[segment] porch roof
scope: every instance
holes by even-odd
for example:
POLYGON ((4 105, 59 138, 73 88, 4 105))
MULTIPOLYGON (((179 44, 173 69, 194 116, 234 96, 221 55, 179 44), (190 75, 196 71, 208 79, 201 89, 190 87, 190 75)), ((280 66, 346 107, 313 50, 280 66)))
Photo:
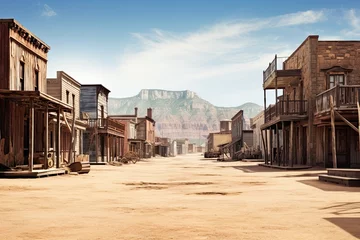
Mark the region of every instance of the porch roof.
POLYGON ((32 101, 33 99, 34 107, 37 109, 46 109, 46 106, 48 106, 49 111, 55 111, 60 110, 66 112, 71 112, 72 108, 73 107, 63 102, 58 99, 47 94, 39 91, 28 91, 10 90, 0 89, 0 99, 10 99, 8 100, 14 101, 22 105, 30 106, 31 99, 32 101))

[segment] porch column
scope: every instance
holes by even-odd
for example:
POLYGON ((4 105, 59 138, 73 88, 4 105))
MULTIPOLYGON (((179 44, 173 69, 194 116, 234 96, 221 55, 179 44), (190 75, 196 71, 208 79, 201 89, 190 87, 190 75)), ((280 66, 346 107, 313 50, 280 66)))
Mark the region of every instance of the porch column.
POLYGON ((285 145, 285 124, 283 120, 282 122, 282 147, 281 156, 281 160, 283 164, 284 167, 285 165, 285 154, 286 150, 285 145))
POLYGON ((98 150, 98 141, 99 143, 98 138, 99 135, 96 130, 95 137, 95 151, 96 163, 98 163, 98 159, 99 155, 98 150))
POLYGON ((107 134, 107 142, 106 143, 107 147, 106 145, 107 151, 107 162, 110 162, 110 136, 111 135, 107 134))
POLYGON ((47 169, 48 167, 48 158, 49 140, 49 123, 48 118, 49 120, 48 112, 49 114, 48 108, 48 104, 46 104, 46 107, 44 115, 45 132, 44 135, 44 154, 44 168, 47 169))
POLYGON ((330 95, 330 99, 331 115, 331 121, 332 139, 332 154, 333 164, 333 168, 337 168, 337 164, 336 147, 336 139, 335 124, 334 107, 333 97, 331 96, 330 95))
POLYGON ((269 138, 270 152, 270 163, 272 166, 274 158, 273 154, 274 156, 273 151, 273 134, 274 136, 273 132, 273 129, 270 128, 270 135, 269 133, 270 137, 269 136, 270 140, 269 138))
POLYGON ((266 131, 266 129, 264 130, 260 130, 262 140, 263 146, 264 154, 263 158, 264 157, 265 164, 267 164, 267 160, 266 147, 266 145, 265 147, 266 143, 264 139, 263 131, 267 132, 266 131))
POLYGON ((279 127, 277 122, 276 125, 276 142, 277 140, 276 145, 277 149, 276 153, 277 151, 276 158, 277 163, 280 167, 280 160, 279 156, 280 150, 280 146, 279 131, 279 127))
POLYGON ((293 167, 294 163, 293 154, 294 156, 293 152, 294 154, 293 147, 293 142, 294 132, 293 134, 294 128, 294 123, 292 120, 290 124, 289 143, 289 158, 290 166, 293 167))
POLYGON ((60 106, 57 111, 57 115, 56 132, 56 168, 60 168, 60 153, 61 149, 60 148, 61 136, 61 132, 60 115, 60 106))
POLYGON ((31 172, 33 171, 33 167, 34 149, 34 106, 33 99, 30 100, 29 118, 29 159, 28 163, 29 167, 29 171, 31 172))

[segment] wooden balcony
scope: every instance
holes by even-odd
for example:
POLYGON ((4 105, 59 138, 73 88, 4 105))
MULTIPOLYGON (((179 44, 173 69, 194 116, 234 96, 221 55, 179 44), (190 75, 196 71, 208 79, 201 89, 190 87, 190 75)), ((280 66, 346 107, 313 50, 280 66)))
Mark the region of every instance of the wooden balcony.
POLYGON ((263 128, 280 121, 292 121, 305 119, 307 116, 307 101, 299 100, 280 100, 282 101, 278 101, 275 105, 270 105, 265 111, 265 123, 262 128, 263 128))
POLYGON ((104 119, 98 118, 100 119, 89 119, 89 128, 96 128, 99 133, 103 133, 112 134, 118 136, 124 136, 125 130, 125 125, 113 119, 109 118, 104 119))
POLYGON ((274 60, 270 63, 269 64, 268 68, 264 71, 263 72, 263 89, 282 89, 288 86, 294 86, 298 85, 299 82, 301 77, 301 69, 293 69, 283 70, 278 58, 276 54, 274 60))
POLYGON ((321 93, 316 96, 316 111, 315 115, 328 115, 330 112, 330 96, 334 97, 333 98, 334 104, 334 109, 340 111, 345 111, 350 112, 355 110, 357 114, 357 105, 358 97, 360 93, 360 85, 338 85, 321 93))

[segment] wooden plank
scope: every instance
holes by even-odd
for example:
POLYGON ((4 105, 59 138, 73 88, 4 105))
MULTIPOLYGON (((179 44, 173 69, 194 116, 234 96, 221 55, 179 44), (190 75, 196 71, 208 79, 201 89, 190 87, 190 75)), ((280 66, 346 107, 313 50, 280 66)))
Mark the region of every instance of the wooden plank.
POLYGON ((61 132, 60 115, 60 107, 57 112, 57 116, 56 131, 56 168, 60 168, 60 159, 61 143, 60 144, 61 138, 61 132))
POLYGON ((285 153, 286 149, 285 144, 285 125, 283 120, 282 125, 282 149, 281 156, 281 160, 283 164, 284 167, 285 165, 285 153))
POLYGON ((49 140, 49 129, 48 114, 48 105, 47 105, 45 110, 44 117, 45 118, 44 121, 45 128, 44 137, 44 144, 45 142, 44 151, 44 168, 47 169, 48 167, 48 158, 49 140))
POLYGON ((334 109, 334 113, 349 126, 358 133, 359 133, 359 129, 356 127, 350 122, 339 113, 335 110, 334 109))
POLYGON ((331 94, 330 99, 331 117, 331 122, 332 140, 332 154, 333 164, 333 168, 337 168, 337 164, 336 147, 336 141, 335 128, 334 103, 333 97, 331 94))
POLYGON ((274 161, 274 159, 272 158, 274 158, 273 154, 274 156, 273 151, 273 134, 274 136, 273 131, 273 129, 270 129, 270 144, 269 142, 270 148, 270 164, 272 165, 274 161))
POLYGON ((293 144, 294 132, 293 134, 294 128, 294 123, 292 120, 290 123, 290 134, 289 139, 290 137, 289 142, 289 156, 290 166, 293 167, 294 163, 293 154, 294 156, 293 146, 294 148, 293 144))
POLYGON ((71 134, 71 143, 69 149, 69 156, 68 154, 69 159, 69 163, 73 163, 73 159, 75 159, 72 157, 75 141, 75 123, 76 119, 75 112, 75 95, 72 95, 72 100, 73 104, 72 115, 73 116, 72 121, 72 127, 70 132, 71 134))
POLYGON ((32 172, 33 170, 34 151, 34 104, 32 99, 30 103, 29 116, 29 164, 29 171, 32 172))
POLYGON ((280 166, 280 160, 279 156, 280 150, 280 145, 279 132, 279 128, 277 123, 276 125, 276 148, 277 146, 276 151, 276 160, 278 165, 280 166))

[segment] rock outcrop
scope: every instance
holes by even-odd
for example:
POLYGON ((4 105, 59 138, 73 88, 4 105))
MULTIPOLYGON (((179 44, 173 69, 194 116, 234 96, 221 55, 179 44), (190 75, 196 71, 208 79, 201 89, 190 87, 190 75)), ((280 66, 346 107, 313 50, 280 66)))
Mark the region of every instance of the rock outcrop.
POLYGON ((196 143, 204 141, 209 132, 214 132, 219 131, 219 121, 225 119, 230 119, 241 109, 243 110, 247 123, 246 127, 249 128, 249 119, 261 111, 262 107, 254 103, 246 103, 237 107, 217 107, 205 100, 201 98, 195 93, 191 91, 177 91, 155 90, 141 90, 139 94, 133 97, 125 98, 109 98, 109 114, 133 114, 136 106, 139 110, 138 115, 142 116, 146 115, 146 109, 151 107, 153 110, 153 117, 156 122, 156 135, 174 139, 179 138, 187 138, 196 143))

